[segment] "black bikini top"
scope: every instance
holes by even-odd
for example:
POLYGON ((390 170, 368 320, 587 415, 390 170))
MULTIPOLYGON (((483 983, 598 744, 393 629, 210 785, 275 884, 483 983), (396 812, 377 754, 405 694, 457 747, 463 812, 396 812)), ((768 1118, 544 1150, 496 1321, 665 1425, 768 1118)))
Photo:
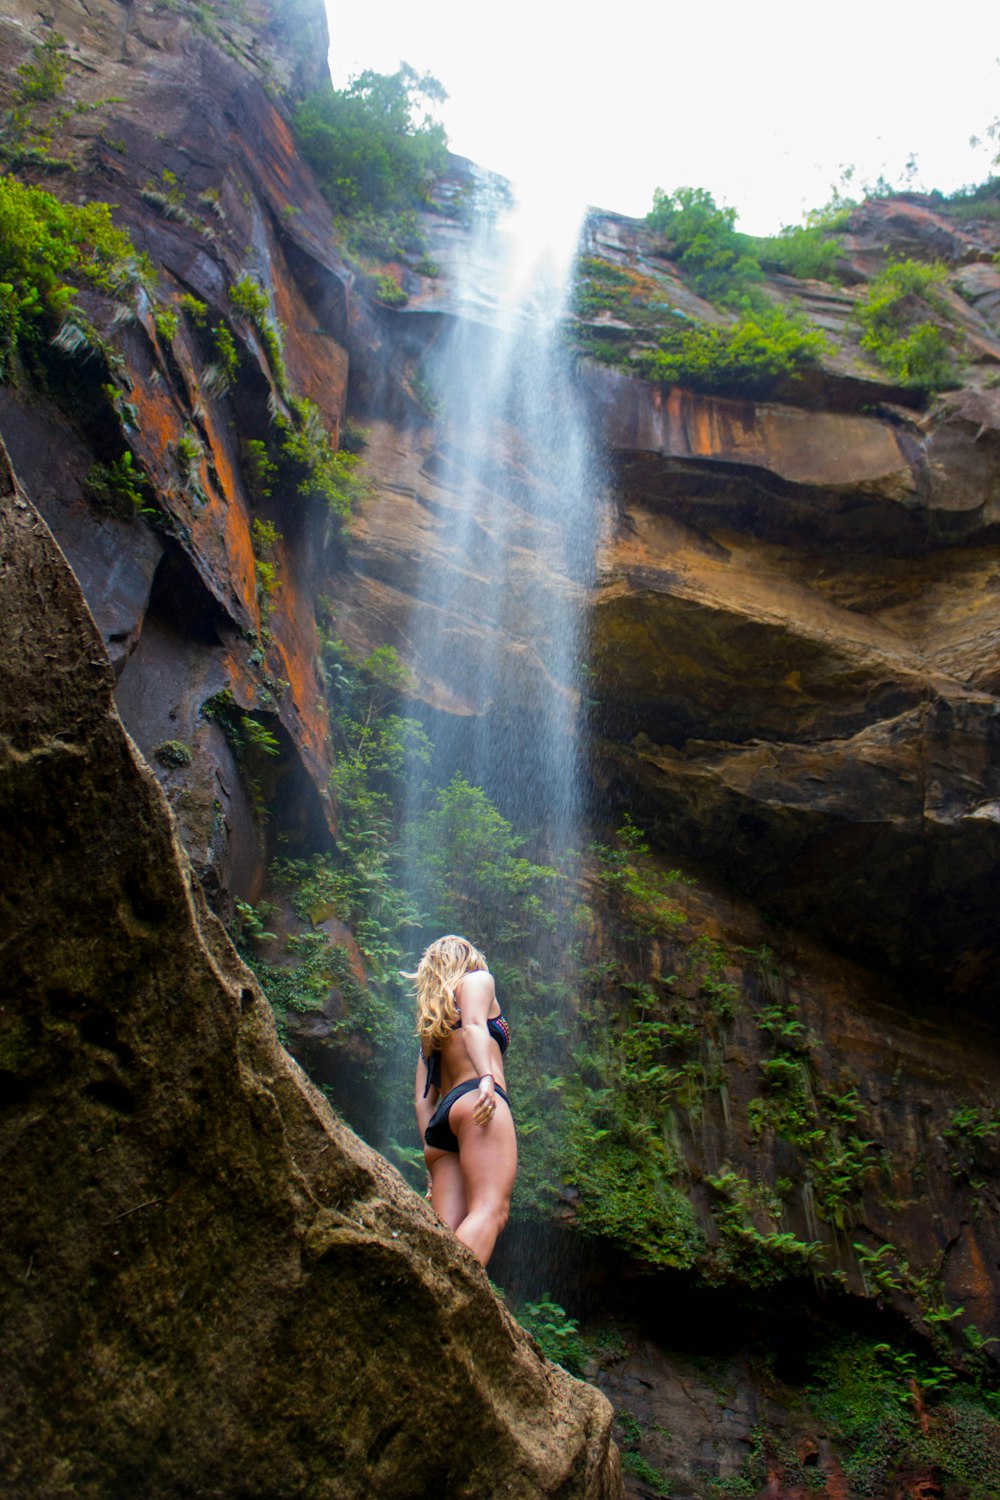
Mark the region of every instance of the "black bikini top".
MULTIPOLYGON (((497 1044, 502 1057, 505 1054, 510 1042, 510 1026, 502 1013, 495 1017, 487 1019, 487 1028, 490 1036, 497 1044)), ((427 1075, 423 1097, 426 1098, 432 1086, 440 1091, 441 1083, 441 1053, 436 1049, 428 1056, 424 1056, 427 1075)), ((462 1023, 460 1015, 454 1029, 461 1029, 462 1023)))

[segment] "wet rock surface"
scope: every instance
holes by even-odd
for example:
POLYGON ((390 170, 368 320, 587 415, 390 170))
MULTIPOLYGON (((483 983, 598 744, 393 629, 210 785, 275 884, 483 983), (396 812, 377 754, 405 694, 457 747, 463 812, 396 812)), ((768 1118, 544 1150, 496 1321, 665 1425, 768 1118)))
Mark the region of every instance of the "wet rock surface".
POLYGON ((0 773, 5 951, 0 1027, 4 1092, 4 1373, 0 1386, 4 1493, 13 1500, 194 1494, 333 1497, 495 1493, 499 1475, 510 1495, 613 1497, 621 1492, 606 1400, 547 1363, 495 1299, 481 1270, 388 1165, 347 1130, 277 1042, 268 1006, 206 905, 179 845, 163 794, 126 735, 112 705, 113 671, 72 573, 3 462, 0 504, 0 575, 6 631, 0 661, 0 773))

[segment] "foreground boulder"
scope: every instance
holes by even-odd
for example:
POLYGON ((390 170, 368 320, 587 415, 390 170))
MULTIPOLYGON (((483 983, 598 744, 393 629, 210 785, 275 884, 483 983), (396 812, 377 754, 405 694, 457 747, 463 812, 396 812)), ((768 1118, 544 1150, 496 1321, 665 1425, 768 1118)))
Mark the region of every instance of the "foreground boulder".
POLYGON ((4 1372, 0 1380, 2 1491, 11 1500, 208 1496, 321 1497, 468 1495, 616 1497, 621 1491, 617 1456, 609 1443, 612 1409, 598 1392, 547 1363, 492 1295, 483 1272, 390 1167, 346 1129, 277 1042, 268 1007, 193 883, 157 782, 137 757, 112 707, 113 672, 74 577, 37 513, 19 493, 0 449, 0 831, 4 960, 0 992, 4 1372))

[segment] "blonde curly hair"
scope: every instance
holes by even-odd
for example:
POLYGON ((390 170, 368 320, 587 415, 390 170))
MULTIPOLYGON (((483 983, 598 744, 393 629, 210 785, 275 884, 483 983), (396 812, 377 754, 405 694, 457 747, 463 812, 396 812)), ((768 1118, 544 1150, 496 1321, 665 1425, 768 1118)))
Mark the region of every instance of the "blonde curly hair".
POLYGON ((425 1053, 436 1049, 449 1037, 459 1020, 459 1012, 453 991, 465 973, 489 970, 485 956, 466 939, 456 935, 445 935, 429 945, 422 956, 415 973, 404 973, 403 977, 413 980, 417 1007, 416 1034, 425 1053))

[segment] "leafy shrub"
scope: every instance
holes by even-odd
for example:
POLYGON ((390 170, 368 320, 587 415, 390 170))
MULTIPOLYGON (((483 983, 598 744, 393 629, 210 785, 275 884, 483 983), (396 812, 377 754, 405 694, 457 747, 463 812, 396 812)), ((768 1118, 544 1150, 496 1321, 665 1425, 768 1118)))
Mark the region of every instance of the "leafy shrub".
POLYGON ((591 851, 598 861, 600 885, 607 895, 611 896, 629 925, 642 932, 652 934, 664 933, 684 922, 684 912, 677 906, 673 893, 675 887, 683 883, 683 878, 678 870, 662 871, 652 862, 650 846, 639 828, 627 814, 617 831, 614 845, 592 844, 591 851))
POLYGON ((780 379, 795 377, 819 359, 826 342, 820 330, 807 329, 778 308, 743 315, 733 327, 720 327, 681 322, 667 328, 660 336, 658 349, 638 356, 632 364, 645 379, 688 386, 696 390, 765 393, 780 379))
POLYGON ((668 1482, 661 1472, 638 1452, 631 1450, 622 1453, 622 1468, 625 1473, 633 1476, 649 1486, 653 1495, 659 1500, 669 1500, 670 1492, 668 1482))
POLYGON ((371 280, 372 289, 377 300, 390 307, 399 307, 405 305, 410 298, 395 275, 388 271, 384 271, 376 274, 371 280))
POLYGON ((0 128, 0 151, 11 166, 33 165, 46 169, 62 169, 70 165, 67 161, 49 156, 56 121, 69 112, 43 110, 41 120, 38 116, 38 109, 55 101, 63 91, 68 70, 67 43, 62 35, 55 32, 33 48, 30 61, 15 69, 18 80, 0 128))
POLYGON ((64 204, 43 189, 27 186, 9 174, 0 176, 0 379, 10 379, 16 354, 25 339, 36 351, 43 334, 72 318, 85 332, 89 325, 75 304, 80 288, 85 285, 106 295, 128 300, 141 282, 153 283, 153 272, 147 258, 137 253, 127 234, 113 225, 110 205, 96 201, 85 205, 64 204))
POLYGON ((206 304, 199 299, 188 293, 182 293, 178 299, 178 306, 188 315, 195 326, 200 328, 204 326, 208 310, 206 304))
POLYGON ((358 454, 334 449, 318 406, 307 398, 292 399, 290 403, 294 420, 277 417, 276 426, 280 435, 279 456, 289 469, 291 480, 300 496, 324 502, 334 515, 346 521, 354 506, 370 492, 358 454))
POLYGON ((147 505, 147 487, 145 473, 135 464, 132 453, 127 451, 109 464, 95 463, 89 471, 84 482, 85 498, 98 509, 104 511, 120 520, 131 521, 140 516, 155 514, 155 510, 147 505))
POLYGON ((668 195, 660 189, 655 190, 653 207, 647 216, 648 227, 663 236, 672 259, 676 261, 685 277, 701 296, 725 306, 738 306, 762 278, 760 266, 752 251, 750 238, 735 229, 736 209, 718 207, 710 193, 702 188, 683 187, 668 195))
POLYGON ((524 1303, 517 1312, 517 1320, 533 1337, 546 1357, 579 1378, 583 1377, 587 1354, 586 1348, 578 1333, 578 1322, 567 1315, 566 1310, 544 1293, 537 1303, 524 1303))
POLYGON ((442 102, 446 96, 439 82, 429 74, 421 75, 404 63, 394 75, 382 75, 368 69, 353 79, 345 89, 324 88, 309 96, 300 106, 295 117, 295 130, 302 152, 316 171, 323 193, 336 212, 350 215, 366 209, 378 212, 409 207, 422 201, 433 177, 444 169, 448 155, 443 127, 431 120, 429 105, 442 102))
POLYGON ((273 556, 274 551, 283 539, 274 524, 257 517, 251 523, 251 537, 254 554, 257 599, 263 616, 267 616, 273 596, 279 587, 278 566, 273 556))
POLYGON ((447 787, 437 793, 431 806, 416 820, 414 831, 417 894, 433 925, 443 923, 477 941, 487 931, 500 944, 512 945, 549 922, 551 889, 560 878, 556 869, 536 865, 519 854, 525 838, 518 836, 482 790, 457 773, 447 787))
POLYGON ((54 32, 49 38, 33 48, 32 61, 19 66, 16 71, 21 81, 19 91, 20 99, 38 102, 52 101, 62 92, 67 68, 67 44, 64 37, 54 32))
POLYGON ((862 330, 861 345, 900 385, 927 390, 943 389, 955 385, 957 377, 951 349, 939 325, 929 320, 928 314, 948 315, 936 290, 945 280, 947 272, 943 263, 928 264, 909 260, 893 262, 872 280, 856 314, 862 330))
MULTIPOLYGON (((288 382, 281 342, 282 327, 271 317, 269 300, 265 290, 253 277, 245 273, 229 289, 229 297, 234 309, 254 327, 261 338, 275 382, 282 394, 288 394, 288 382)), ((228 333, 221 325, 214 332, 221 359, 230 380, 236 376, 225 340, 228 333)))
POLYGON ((176 337, 180 322, 180 315, 175 309, 163 307, 156 310, 154 314, 154 322, 159 337, 167 343, 172 343, 176 337))
MULTIPOLYGON (((815 279, 829 281, 835 277, 835 267, 841 251, 829 219, 804 225, 787 226, 776 236, 756 238, 751 241, 753 252, 762 268, 783 273, 802 279, 815 279)), ((840 223, 844 216, 839 216, 840 223)))
POLYGON ((211 330, 212 345, 215 358, 212 364, 206 366, 202 373, 202 384, 210 396, 223 396, 236 381, 239 372, 240 358, 236 343, 228 326, 224 323, 218 323, 211 330))

